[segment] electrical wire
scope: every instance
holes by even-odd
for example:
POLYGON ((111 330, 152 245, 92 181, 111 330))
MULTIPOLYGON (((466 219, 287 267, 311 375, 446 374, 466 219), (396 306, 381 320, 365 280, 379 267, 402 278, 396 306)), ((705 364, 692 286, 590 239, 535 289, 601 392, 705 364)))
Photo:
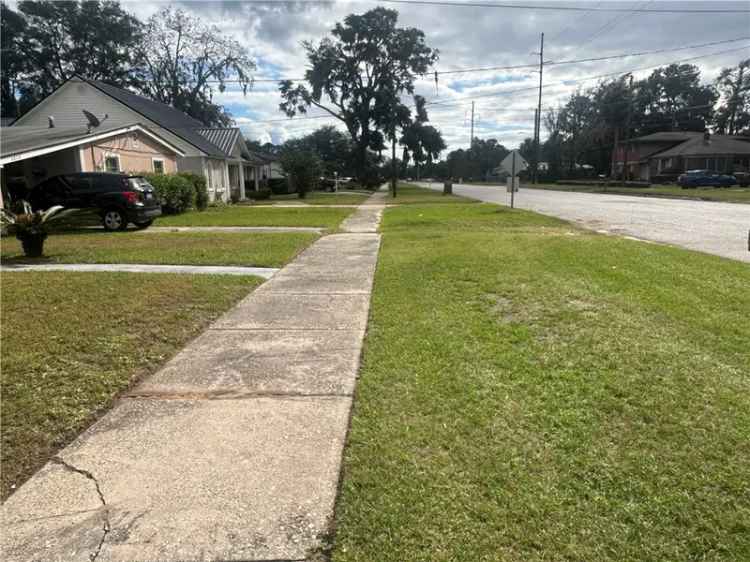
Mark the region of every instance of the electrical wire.
POLYGON ((627 12, 661 14, 681 14, 685 13, 696 14, 743 14, 750 13, 750 9, 728 8, 639 8, 634 10, 630 8, 604 7, 593 8, 577 6, 511 4, 486 2, 458 2, 431 0, 378 0, 378 3, 385 3, 411 5, 418 5, 484 8, 554 11, 583 12, 627 12))
MULTIPOLYGON (((598 79, 625 75, 632 73, 661 67, 710 57, 746 49, 750 49, 750 45, 746 45, 738 48, 729 49, 712 53, 677 60, 639 68, 603 74, 576 79, 560 81, 555 83, 545 84, 543 88, 559 85, 567 86, 568 85, 598 79)), ((529 91, 538 91, 538 86, 531 86, 513 90, 509 90, 487 94, 479 94, 462 98, 454 98, 450 100, 440 101, 428 101, 425 105, 443 105, 450 104, 458 100, 473 99, 483 97, 491 97, 500 96, 529 91)))
MULTIPOLYGON (((750 36, 744 36, 735 38, 698 44, 688 45, 679 47, 627 53, 590 58, 578 59, 573 59, 558 61, 545 61, 545 66, 555 66, 614 60, 632 57, 666 53, 687 50, 732 43, 745 40, 750 40, 750 36)), ((537 68, 539 64, 523 64, 521 65, 513 65, 457 69, 442 71, 437 71, 438 76, 443 75, 456 74, 468 72, 479 72, 501 70, 512 70, 532 68, 537 68)), ((259 78, 251 80, 254 82, 278 82, 286 80, 295 81, 300 81, 305 80, 302 78, 259 78)), ((223 83, 239 83, 239 80, 224 80, 223 83)), ((434 76, 434 71, 420 76, 434 76)), ((208 83, 218 83, 221 81, 215 80, 209 80, 208 83)))

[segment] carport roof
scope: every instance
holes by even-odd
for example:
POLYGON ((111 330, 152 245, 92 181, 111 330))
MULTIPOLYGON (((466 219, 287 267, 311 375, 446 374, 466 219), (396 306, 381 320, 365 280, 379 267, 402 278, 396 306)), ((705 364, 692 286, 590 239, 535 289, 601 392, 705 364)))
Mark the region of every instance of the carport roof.
POLYGON ((5 164, 61 150, 75 146, 134 131, 141 131, 179 156, 184 154, 181 150, 140 124, 133 124, 125 126, 100 127, 89 133, 86 127, 78 127, 60 128, 16 126, 0 129, 0 164, 5 164))

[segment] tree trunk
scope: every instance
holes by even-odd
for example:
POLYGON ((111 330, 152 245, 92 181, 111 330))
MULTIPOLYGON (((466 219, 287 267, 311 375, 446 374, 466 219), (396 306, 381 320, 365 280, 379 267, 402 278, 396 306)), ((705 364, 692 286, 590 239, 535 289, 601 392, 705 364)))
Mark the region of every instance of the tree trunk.
POLYGON ((396 141, 395 136, 392 139, 392 194, 395 199, 397 192, 397 176, 396 153, 396 141))

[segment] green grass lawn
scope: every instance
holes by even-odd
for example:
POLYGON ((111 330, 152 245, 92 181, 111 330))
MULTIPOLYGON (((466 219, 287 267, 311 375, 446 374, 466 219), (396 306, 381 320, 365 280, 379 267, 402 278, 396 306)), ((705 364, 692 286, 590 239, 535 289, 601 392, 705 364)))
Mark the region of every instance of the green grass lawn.
POLYGON ((191 211, 177 215, 162 216, 156 220, 155 225, 160 226, 286 226, 319 227, 335 229, 355 208, 276 208, 270 205, 232 205, 220 207, 211 207, 204 211, 191 211))
POLYGON ((582 186, 559 184, 539 184, 535 185, 525 184, 521 187, 548 190, 586 192, 619 194, 636 196, 677 198, 740 203, 750 203, 750 188, 707 188, 685 189, 675 185, 657 185, 646 188, 636 188, 589 186, 582 186))
POLYGON ((395 198, 389 193, 388 197, 384 200, 387 205, 410 205, 417 204, 424 205, 429 204, 460 203, 476 203, 476 200, 466 198, 455 195, 444 195, 442 192, 416 186, 417 185, 406 183, 399 183, 397 189, 397 193, 395 198))
POLYGON ((385 210, 381 253, 375 280, 370 321, 345 459, 333 561, 623 561, 750 560, 750 267, 746 264, 679 249, 595 234, 540 215, 496 206, 455 204, 395 207, 385 210))
POLYGON ((257 205, 290 204, 325 205, 358 205, 364 203, 371 194, 371 192, 350 192, 342 190, 342 192, 333 193, 329 192, 315 191, 307 194, 304 199, 300 199, 297 193, 290 194, 272 195, 270 199, 266 200, 258 200, 252 204, 257 205))
POLYGON ((108 273, 19 272, 1 274, 2 350, 1 360, 2 420, 2 494, 3 498, 46 462, 51 455, 89 425, 97 415, 110 406, 115 396, 142 375, 152 372, 229 307, 247 294, 263 280, 254 277, 108 273))
POLYGON ((110 233, 96 230, 79 233, 63 233, 50 235, 45 244, 45 259, 24 259, 20 242, 10 237, 2 239, 2 260, 6 263, 111 263, 162 264, 183 265, 231 265, 265 267, 279 267, 290 261, 302 250, 319 237, 313 233, 248 233, 186 232, 176 233, 118 232, 110 233))

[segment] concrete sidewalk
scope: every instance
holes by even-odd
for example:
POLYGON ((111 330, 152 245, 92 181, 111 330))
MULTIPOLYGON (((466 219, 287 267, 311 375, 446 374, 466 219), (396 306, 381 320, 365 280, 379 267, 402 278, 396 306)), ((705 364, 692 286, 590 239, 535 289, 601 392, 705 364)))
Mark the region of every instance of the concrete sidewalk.
POLYGON ((369 309, 370 295, 380 242, 377 231, 383 194, 376 194, 341 227, 348 232, 321 238, 269 281, 238 304, 149 379, 136 387, 109 412, 22 486, 3 506, 3 561, 49 561, 304 560, 320 545, 332 519, 343 449, 369 309))

